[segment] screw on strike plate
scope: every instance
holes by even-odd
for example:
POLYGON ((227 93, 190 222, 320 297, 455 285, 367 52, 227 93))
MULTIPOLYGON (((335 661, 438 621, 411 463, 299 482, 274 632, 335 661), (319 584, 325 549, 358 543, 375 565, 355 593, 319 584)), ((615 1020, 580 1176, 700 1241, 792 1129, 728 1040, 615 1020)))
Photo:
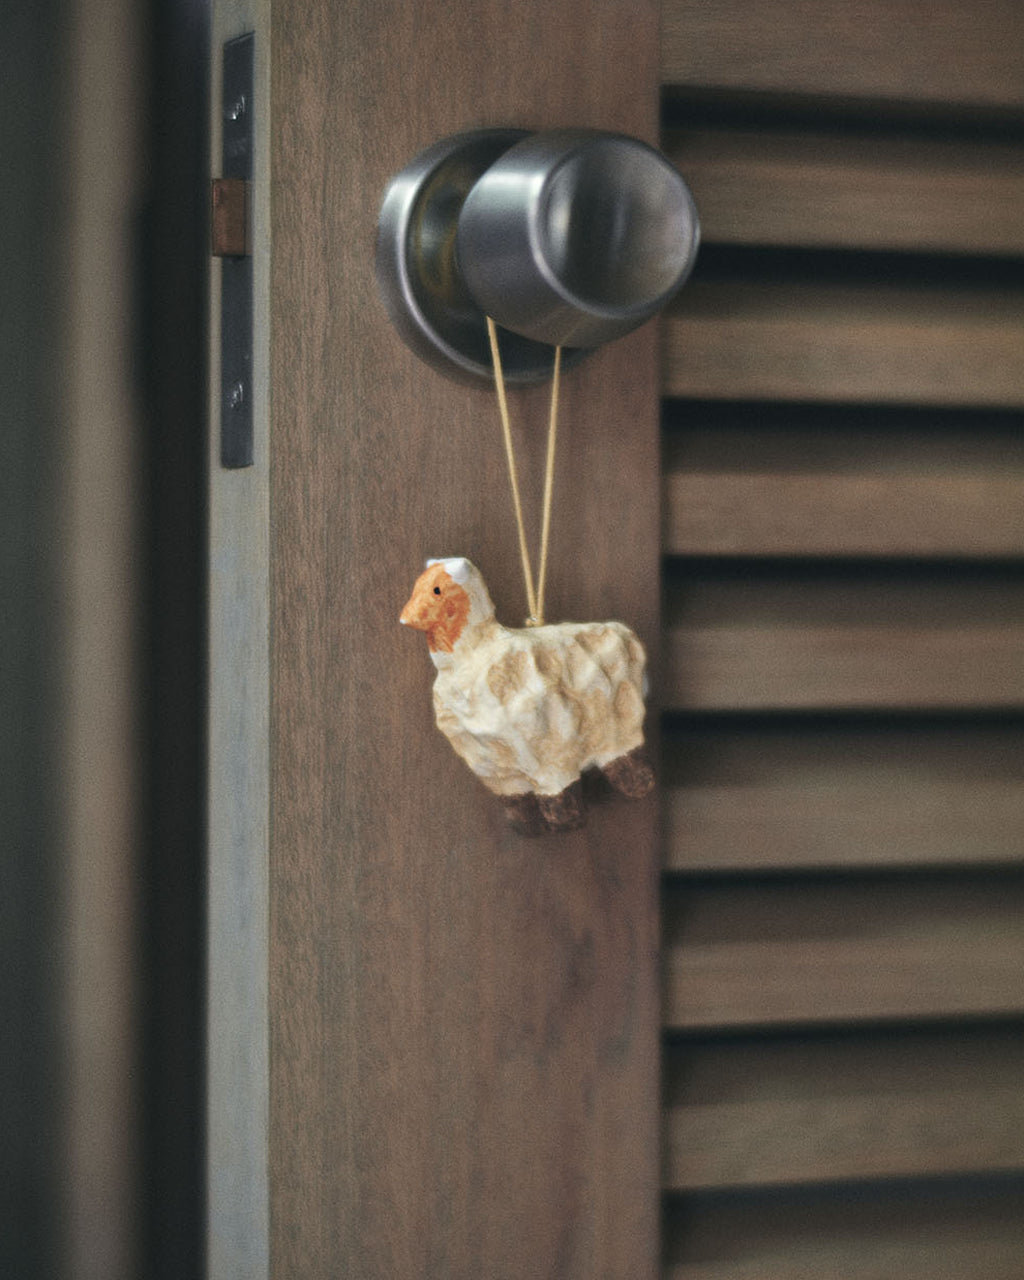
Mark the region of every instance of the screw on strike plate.
POLYGON ((224 112, 226 120, 232 122, 238 121, 245 113, 247 105, 245 95, 240 95, 226 107, 224 112))
POLYGON ((245 402, 244 387, 243 382, 237 381, 229 388, 228 399, 228 405, 230 409, 236 411, 241 409, 245 402))

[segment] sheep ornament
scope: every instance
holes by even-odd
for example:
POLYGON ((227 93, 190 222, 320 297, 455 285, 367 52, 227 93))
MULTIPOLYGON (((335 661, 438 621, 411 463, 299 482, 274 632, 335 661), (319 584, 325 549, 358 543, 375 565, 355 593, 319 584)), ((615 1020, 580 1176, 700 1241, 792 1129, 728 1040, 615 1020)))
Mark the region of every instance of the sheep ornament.
POLYGON ((619 622, 565 623, 510 630, 499 623, 482 574, 464 557, 428 561, 401 615, 400 623, 425 632, 437 673, 432 693, 437 725, 459 755, 490 790, 501 797, 511 825, 525 835, 580 827, 585 820, 580 779, 582 771, 597 767, 620 794, 640 799, 653 788, 654 776, 642 753, 645 650, 631 630, 619 622))

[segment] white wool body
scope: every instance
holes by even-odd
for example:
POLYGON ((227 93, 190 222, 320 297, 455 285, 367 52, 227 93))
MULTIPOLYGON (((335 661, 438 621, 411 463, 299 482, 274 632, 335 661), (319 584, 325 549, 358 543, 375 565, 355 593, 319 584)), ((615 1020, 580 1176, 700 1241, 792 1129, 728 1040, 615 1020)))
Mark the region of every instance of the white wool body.
POLYGON ((558 795, 578 779, 584 769, 607 765, 643 745, 645 657, 641 643, 622 622, 564 623, 520 630, 504 628, 495 620, 493 606, 481 575, 467 560, 451 564, 470 600, 469 616, 450 652, 431 652, 437 671, 433 696, 437 724, 457 752, 490 790, 501 795, 558 795))

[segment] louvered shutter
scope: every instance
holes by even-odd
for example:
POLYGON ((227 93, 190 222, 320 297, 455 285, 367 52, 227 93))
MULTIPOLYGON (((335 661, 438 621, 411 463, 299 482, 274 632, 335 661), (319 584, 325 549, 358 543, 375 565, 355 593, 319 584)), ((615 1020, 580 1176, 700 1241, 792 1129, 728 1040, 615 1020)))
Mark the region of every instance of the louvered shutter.
POLYGON ((664 146, 693 186, 706 237, 697 273, 664 323, 664 757, 667 788, 664 893, 664 1273, 674 1280, 815 1280, 835 1276, 967 1280, 1021 1275, 1024 1250, 1024 620, 1024 10, 1008 2, 870 0, 859 5, 663 0, 664 146))

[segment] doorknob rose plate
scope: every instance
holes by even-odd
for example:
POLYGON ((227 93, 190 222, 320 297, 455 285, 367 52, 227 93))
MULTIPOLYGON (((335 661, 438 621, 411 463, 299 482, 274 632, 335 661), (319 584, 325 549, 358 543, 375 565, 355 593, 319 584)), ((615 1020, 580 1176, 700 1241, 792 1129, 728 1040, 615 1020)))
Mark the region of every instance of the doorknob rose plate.
MULTIPOLYGON (((446 138, 420 153, 389 182, 378 219, 376 262, 377 285, 396 329, 413 351, 441 372, 460 381, 477 382, 493 378, 485 315, 466 287, 456 259, 457 216, 478 178, 508 149, 527 134, 520 129, 488 129, 446 138)), ((502 334, 502 362, 506 382, 524 385, 544 381, 552 375, 553 355, 551 347, 517 334, 502 334)), ((567 363, 583 353, 564 353, 567 363)))
POLYGON ((379 287, 396 327, 413 350, 445 373, 466 380, 492 379, 485 318, 489 314, 503 329, 502 358, 506 379, 514 384, 542 381, 552 374, 552 345, 563 345, 567 364, 582 358, 587 350, 631 331, 655 314, 682 284, 692 268, 700 237, 694 203, 680 175, 658 152, 637 139, 590 130, 560 129, 531 135, 521 130, 486 130, 448 138, 421 153, 389 183, 378 223, 377 272, 379 287))

